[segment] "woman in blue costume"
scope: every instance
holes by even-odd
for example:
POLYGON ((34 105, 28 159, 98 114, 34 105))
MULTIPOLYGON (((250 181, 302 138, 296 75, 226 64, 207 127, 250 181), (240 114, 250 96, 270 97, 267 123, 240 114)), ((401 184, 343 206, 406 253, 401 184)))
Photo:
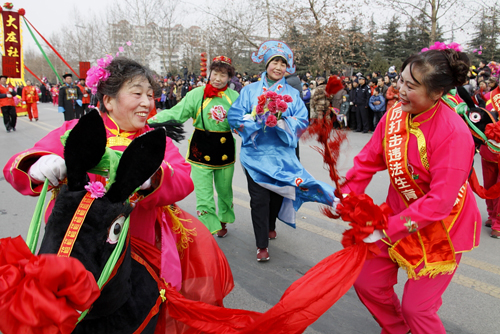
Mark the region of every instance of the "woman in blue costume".
POLYGON ((266 70, 259 81, 244 87, 228 112, 228 121, 233 131, 242 138, 240 158, 247 177, 252 219, 257 247, 257 262, 269 260, 268 244, 270 239, 276 238, 275 223, 277 218, 295 228, 295 214, 303 202, 312 201, 332 205, 334 198, 334 189, 327 184, 316 180, 301 165, 295 153, 299 138, 308 126, 308 113, 306 107, 297 90, 287 84, 284 77, 285 73, 295 74, 295 66, 293 62, 293 53, 285 43, 278 41, 267 41, 260 46, 258 51, 252 54, 252 60, 256 63, 265 62, 266 70), (251 114, 258 102, 258 96, 269 90, 281 95, 290 95, 293 99, 275 127, 264 127, 264 123, 256 122, 251 114))

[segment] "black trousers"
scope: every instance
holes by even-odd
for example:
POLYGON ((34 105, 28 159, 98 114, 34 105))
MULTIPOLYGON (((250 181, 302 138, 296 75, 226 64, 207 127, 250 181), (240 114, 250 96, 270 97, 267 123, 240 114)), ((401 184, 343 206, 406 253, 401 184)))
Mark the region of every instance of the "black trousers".
POLYGON ((356 108, 353 106, 352 106, 349 112, 349 128, 352 130, 356 130, 357 128, 357 115, 356 108))
POLYGON ((84 110, 83 103, 81 108, 78 104, 77 104, 75 104, 75 117, 76 119, 80 119, 84 114, 84 110))
POLYGON ((65 121, 69 121, 75 119, 76 113, 75 114, 75 109, 72 108, 70 109, 65 110, 64 115, 64 119, 65 121))
POLYGON ((357 107, 356 120, 357 118, 357 131, 361 131, 365 133, 369 131, 370 129, 369 108, 361 106, 362 107, 357 107))
POLYGON ((15 106, 5 106, 1 107, 4 123, 5 126, 8 131, 15 128, 16 127, 17 119, 17 115, 15 106))
POLYGON ((253 225, 257 248, 267 248, 269 243, 269 231, 274 231, 276 227, 276 219, 280 210, 284 198, 274 192, 260 186, 253 180, 246 170, 245 171, 248 183, 248 189, 250 196, 250 200, 252 223, 253 225))

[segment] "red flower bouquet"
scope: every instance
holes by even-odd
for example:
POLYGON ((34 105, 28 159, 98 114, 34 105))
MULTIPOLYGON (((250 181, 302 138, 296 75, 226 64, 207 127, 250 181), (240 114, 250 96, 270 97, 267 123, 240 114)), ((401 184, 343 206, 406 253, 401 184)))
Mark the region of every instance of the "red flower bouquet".
POLYGON ((281 118, 282 113, 286 111, 288 107, 288 103, 292 102, 293 100, 290 95, 280 95, 273 91, 265 91, 262 95, 258 96, 258 104, 254 109, 251 114, 256 122, 260 124, 263 123, 267 127, 275 127, 277 123, 281 118))

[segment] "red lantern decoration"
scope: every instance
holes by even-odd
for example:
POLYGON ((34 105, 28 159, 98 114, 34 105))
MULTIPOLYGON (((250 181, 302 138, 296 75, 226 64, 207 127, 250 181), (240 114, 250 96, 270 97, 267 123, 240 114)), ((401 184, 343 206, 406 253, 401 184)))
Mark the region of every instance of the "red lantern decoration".
POLYGON ((201 59, 200 66, 200 74, 202 77, 206 77, 207 75, 207 54, 206 52, 202 52, 200 55, 200 61, 201 59))
POLYGON ((25 13, 25 9, 21 8, 18 10, 19 15, 24 16, 26 12, 25 13))

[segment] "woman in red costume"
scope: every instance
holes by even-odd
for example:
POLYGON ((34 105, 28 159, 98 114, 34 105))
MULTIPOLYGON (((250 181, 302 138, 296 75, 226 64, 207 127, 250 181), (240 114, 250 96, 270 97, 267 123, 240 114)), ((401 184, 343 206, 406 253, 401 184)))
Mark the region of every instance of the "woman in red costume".
MULTIPOLYGON (((135 207, 130 216, 130 230, 133 246, 150 260, 160 276, 187 297, 216 305, 222 305, 222 298, 229 293, 233 286, 232 276, 227 261, 208 230, 196 219, 173 204, 183 199, 194 190, 193 184, 190 178, 190 166, 181 155, 171 139, 167 137, 165 155, 162 165, 150 179, 143 184, 135 197, 135 207)), ((153 92, 157 85, 151 71, 134 61, 123 57, 99 60, 98 65, 89 77, 93 82, 88 85, 96 91, 100 105, 100 109, 107 135, 107 147, 123 152, 133 139, 150 130, 146 122, 150 113, 154 108, 153 92)), ((65 179, 66 171, 63 146, 60 139, 63 134, 74 127, 79 120, 73 120, 64 123, 61 127, 51 132, 29 149, 13 156, 4 168, 4 177, 16 190, 25 195, 38 196, 46 178, 54 189, 65 179)), ((173 333, 181 332, 182 325, 177 326, 177 332, 172 326, 176 326, 169 321, 166 332, 173 333)), ((102 176, 90 175, 91 181, 107 182, 102 176)), ((50 201, 46 218, 50 215, 54 201, 50 201)))
POLYGON ((361 301, 368 309, 382 328, 382 333, 447 333, 437 313, 442 303, 441 297, 450 282, 464 252, 470 251, 479 245, 481 219, 474 196, 467 181, 473 161, 474 145, 469 129, 453 109, 443 102, 441 97, 454 87, 463 85, 469 68, 469 58, 455 45, 444 45, 440 48, 432 49, 410 57, 404 62, 398 83, 400 102, 390 109, 377 127, 371 139, 354 160, 354 167, 347 173, 344 193, 363 194, 375 172, 387 170, 391 181, 386 202, 392 210, 387 229, 382 232, 377 230, 363 241, 377 244, 381 251, 377 256, 365 262, 363 269, 354 286, 361 301), (406 270, 409 278, 405 285, 402 304, 394 291, 399 266, 406 270))

